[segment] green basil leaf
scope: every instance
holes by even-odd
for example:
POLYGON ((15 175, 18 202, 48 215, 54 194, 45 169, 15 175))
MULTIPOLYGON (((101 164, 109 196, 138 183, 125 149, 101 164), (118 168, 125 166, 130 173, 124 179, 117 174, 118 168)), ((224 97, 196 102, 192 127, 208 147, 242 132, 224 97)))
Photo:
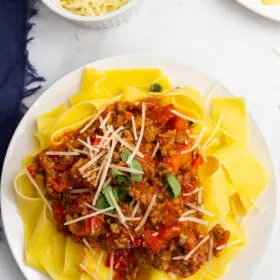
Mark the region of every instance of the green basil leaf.
MULTIPOLYGON (((142 166, 136 158, 132 158, 134 159, 129 163, 127 163, 127 162, 129 158, 132 153, 128 150, 126 148, 120 155, 121 159, 125 162, 126 162, 129 168, 132 168, 143 172, 142 166)), ((131 174, 131 179, 136 182, 142 182, 143 178, 143 175, 141 174, 131 174)))
POLYGON ((118 182, 127 186, 129 186, 133 184, 132 180, 122 172, 114 168, 111 169, 111 174, 114 179, 118 181, 118 182))
POLYGON ((118 186, 113 189, 114 196, 116 197, 117 201, 125 201, 129 199, 130 198, 129 193, 129 189, 126 187, 118 186))
POLYGON ((157 82, 153 83, 152 83, 150 87, 150 92, 162 92, 163 89, 161 85, 157 82))
POLYGON ((114 207, 114 205, 110 195, 110 192, 114 190, 112 188, 111 186, 107 186, 102 192, 106 200, 110 207, 114 207))
POLYGON ((164 179, 165 186, 166 186, 168 191, 171 198, 172 199, 176 198, 180 193, 181 192, 181 188, 180 184, 177 179, 175 175, 171 173, 164 179))
POLYGON ((101 195, 99 199, 97 201, 95 205, 96 208, 100 209, 104 209, 109 207, 109 205, 105 197, 103 196, 105 195, 101 195))

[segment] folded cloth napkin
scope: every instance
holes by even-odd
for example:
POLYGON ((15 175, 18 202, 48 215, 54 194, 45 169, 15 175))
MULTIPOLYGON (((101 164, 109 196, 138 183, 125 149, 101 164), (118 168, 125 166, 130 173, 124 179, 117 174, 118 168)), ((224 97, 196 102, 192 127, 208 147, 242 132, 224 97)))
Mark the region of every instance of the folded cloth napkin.
POLYGON ((32 88, 32 82, 43 81, 43 78, 39 77, 35 70, 28 61, 26 47, 28 40, 28 33, 32 26, 32 25, 29 21, 32 15, 34 15, 36 11, 34 7, 36 1, 20 0, 0 0, 0 136, 0 176, 1 174, 2 166, 7 147, 11 137, 22 115, 24 107, 21 102, 23 98, 35 92, 39 87, 32 88))

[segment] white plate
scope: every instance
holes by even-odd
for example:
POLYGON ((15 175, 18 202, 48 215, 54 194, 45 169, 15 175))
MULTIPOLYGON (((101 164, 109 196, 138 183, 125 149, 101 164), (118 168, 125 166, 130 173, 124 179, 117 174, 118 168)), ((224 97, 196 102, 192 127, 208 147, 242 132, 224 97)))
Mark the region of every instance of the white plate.
MULTIPOLYGON (((3 222, 8 242, 15 259, 26 278, 30 280, 41 280, 50 279, 45 275, 25 265, 24 258, 24 242, 22 221, 17 211, 15 195, 13 189, 13 182, 21 167, 22 161, 25 156, 33 152, 33 140, 34 124, 37 117, 43 113, 48 111, 60 104, 66 102, 68 98, 77 92, 80 85, 84 66, 72 72, 60 80, 47 90, 35 103, 23 118, 16 131, 10 143, 4 164, 1 185, 1 202, 3 222)), ((250 117, 250 131, 251 139, 255 140, 250 142, 250 147, 253 152, 257 154, 270 176, 271 182, 262 202, 263 205, 269 205, 269 208, 262 215, 250 218, 248 226, 249 240, 249 244, 233 262, 229 271, 223 279, 230 280, 236 280, 236 274, 239 280, 247 280, 252 278, 255 274, 266 251, 272 235, 275 223, 277 206, 276 201, 277 194, 275 173, 269 150, 261 133, 254 121, 250 117)), ((99 69, 127 68, 138 67, 159 67, 169 76, 171 81, 174 86, 189 86, 198 89, 203 93, 207 92, 216 81, 211 77, 193 68, 180 63, 172 62, 167 60, 141 55, 130 55, 110 58, 91 63, 87 65, 99 69)), ((222 86, 219 86, 215 94, 222 96, 228 96, 232 95, 229 90, 222 86)))
POLYGON ((258 14, 264 17, 275 21, 279 21, 280 23, 280 4, 278 5, 264 5, 261 0, 235 0, 245 7, 258 14))

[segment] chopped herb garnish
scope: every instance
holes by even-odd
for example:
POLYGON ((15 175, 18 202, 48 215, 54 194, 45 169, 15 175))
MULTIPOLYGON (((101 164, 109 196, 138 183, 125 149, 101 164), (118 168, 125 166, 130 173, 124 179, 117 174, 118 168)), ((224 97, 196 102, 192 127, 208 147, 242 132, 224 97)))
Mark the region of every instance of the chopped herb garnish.
POLYGON ((162 87, 159 83, 155 82, 156 83, 152 83, 150 87, 150 92, 162 92, 163 88, 162 87))
MULTIPOLYGON (((125 162, 126 162, 129 168, 132 168, 137 170, 143 172, 142 166, 136 158, 133 158, 131 162, 129 163, 127 163, 128 160, 131 154, 131 152, 130 151, 126 149, 120 155, 121 159, 125 162)), ((131 174, 131 179, 136 182, 142 182, 143 178, 143 175, 141 174, 131 174)))
POLYGON ((125 185, 128 186, 132 185, 133 183, 131 179, 122 172, 114 168, 111 169, 111 174, 114 179, 120 183, 125 185))
POLYGON ((181 188, 180 184, 176 178, 176 176, 175 175, 171 173, 164 179, 165 186, 166 186, 170 196, 173 199, 177 197, 180 193, 181 192, 181 188))
POLYGON ((109 205, 105 197, 103 196, 105 195, 101 195, 99 199, 97 201, 95 205, 96 208, 100 209, 104 209, 109 207, 109 205))
MULTIPOLYGON (((110 192, 112 191, 112 187, 111 186, 107 186, 102 192, 106 200, 109 205, 109 206, 114 207, 114 205, 110 196, 110 192)), ((115 197, 116 197, 114 193, 113 193, 115 197)))
POLYGON ((118 186, 113 189, 113 193, 117 200, 118 201, 125 201, 129 199, 130 202, 129 189, 126 187, 124 187, 118 186))

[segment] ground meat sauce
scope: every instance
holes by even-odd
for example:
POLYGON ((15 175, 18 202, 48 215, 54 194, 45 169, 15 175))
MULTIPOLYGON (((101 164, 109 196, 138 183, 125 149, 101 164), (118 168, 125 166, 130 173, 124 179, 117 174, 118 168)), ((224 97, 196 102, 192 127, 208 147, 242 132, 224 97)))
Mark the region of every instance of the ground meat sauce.
MULTIPOLYGON (((185 197, 182 193, 190 193, 200 187, 200 183, 197 172, 203 161, 197 149, 187 154, 180 153, 190 148, 194 142, 189 136, 190 128, 193 124, 175 115, 171 111, 175 109, 173 105, 161 106, 157 99, 146 99, 134 104, 126 102, 119 102, 108 106, 99 118, 83 133, 79 131, 68 132, 61 137, 59 144, 53 145, 36 156, 32 165, 27 168, 33 177, 40 176, 45 179, 46 196, 52 207, 58 230, 82 245, 84 237, 93 248, 102 248, 108 252, 106 266, 110 266, 110 256, 114 252, 114 268, 117 280, 136 280, 139 273, 140 264, 149 264, 156 268, 181 277, 187 277, 197 272, 202 265, 207 261, 209 242, 202 244, 188 260, 173 260, 174 257, 188 254, 207 234, 203 225, 191 221, 179 222, 180 215, 193 208, 187 207, 186 202, 198 204, 198 192, 185 197), (84 177, 88 170, 100 167, 103 157, 82 174, 79 169, 90 160, 89 153, 82 141, 87 142, 89 138, 91 146, 97 147, 110 125, 116 130, 121 126, 125 129, 119 135, 134 147, 138 141, 134 139, 132 117, 133 115, 137 133, 139 137, 142 120, 142 102, 145 102, 146 109, 144 134, 139 150, 145 158, 136 157, 144 172, 141 182, 132 181, 132 185, 126 187, 127 192, 124 199, 120 199, 118 203, 124 216, 130 217, 137 203, 139 207, 135 216, 142 218, 135 221, 126 221, 127 229, 118 218, 118 213, 115 209, 110 212, 111 216, 103 214, 64 226, 64 222, 95 212, 84 203, 92 204, 98 184, 97 177, 99 170, 92 171, 90 176, 84 177), (181 187, 181 192, 176 198, 172 199, 164 181, 169 174, 174 174, 181 187), (154 195, 156 195, 156 201, 143 227, 136 231, 135 229, 144 215, 154 195), (67 155, 63 156, 53 155, 48 155, 46 151, 65 151, 70 152, 76 149, 84 151, 78 155, 67 155), (99 128, 101 123, 110 112, 109 118, 104 129, 99 128), (152 154, 158 144, 159 148, 153 158, 152 154), (84 189, 82 193, 74 193, 79 189, 84 189)), ((208 233, 213 241, 213 255, 218 256, 217 247, 227 243, 230 233, 218 225, 208 233)), ((120 155, 126 148, 118 141, 113 154, 111 164, 127 167, 120 155)), ((114 178, 109 184, 114 190, 123 184, 114 178)), ((195 212, 191 216, 200 219, 204 218, 200 212, 195 212)), ((107 150, 103 146, 99 152, 92 151, 95 155, 107 150)), ((106 179, 112 175, 110 169, 106 179)), ((122 173, 130 177, 130 173, 122 173)))

